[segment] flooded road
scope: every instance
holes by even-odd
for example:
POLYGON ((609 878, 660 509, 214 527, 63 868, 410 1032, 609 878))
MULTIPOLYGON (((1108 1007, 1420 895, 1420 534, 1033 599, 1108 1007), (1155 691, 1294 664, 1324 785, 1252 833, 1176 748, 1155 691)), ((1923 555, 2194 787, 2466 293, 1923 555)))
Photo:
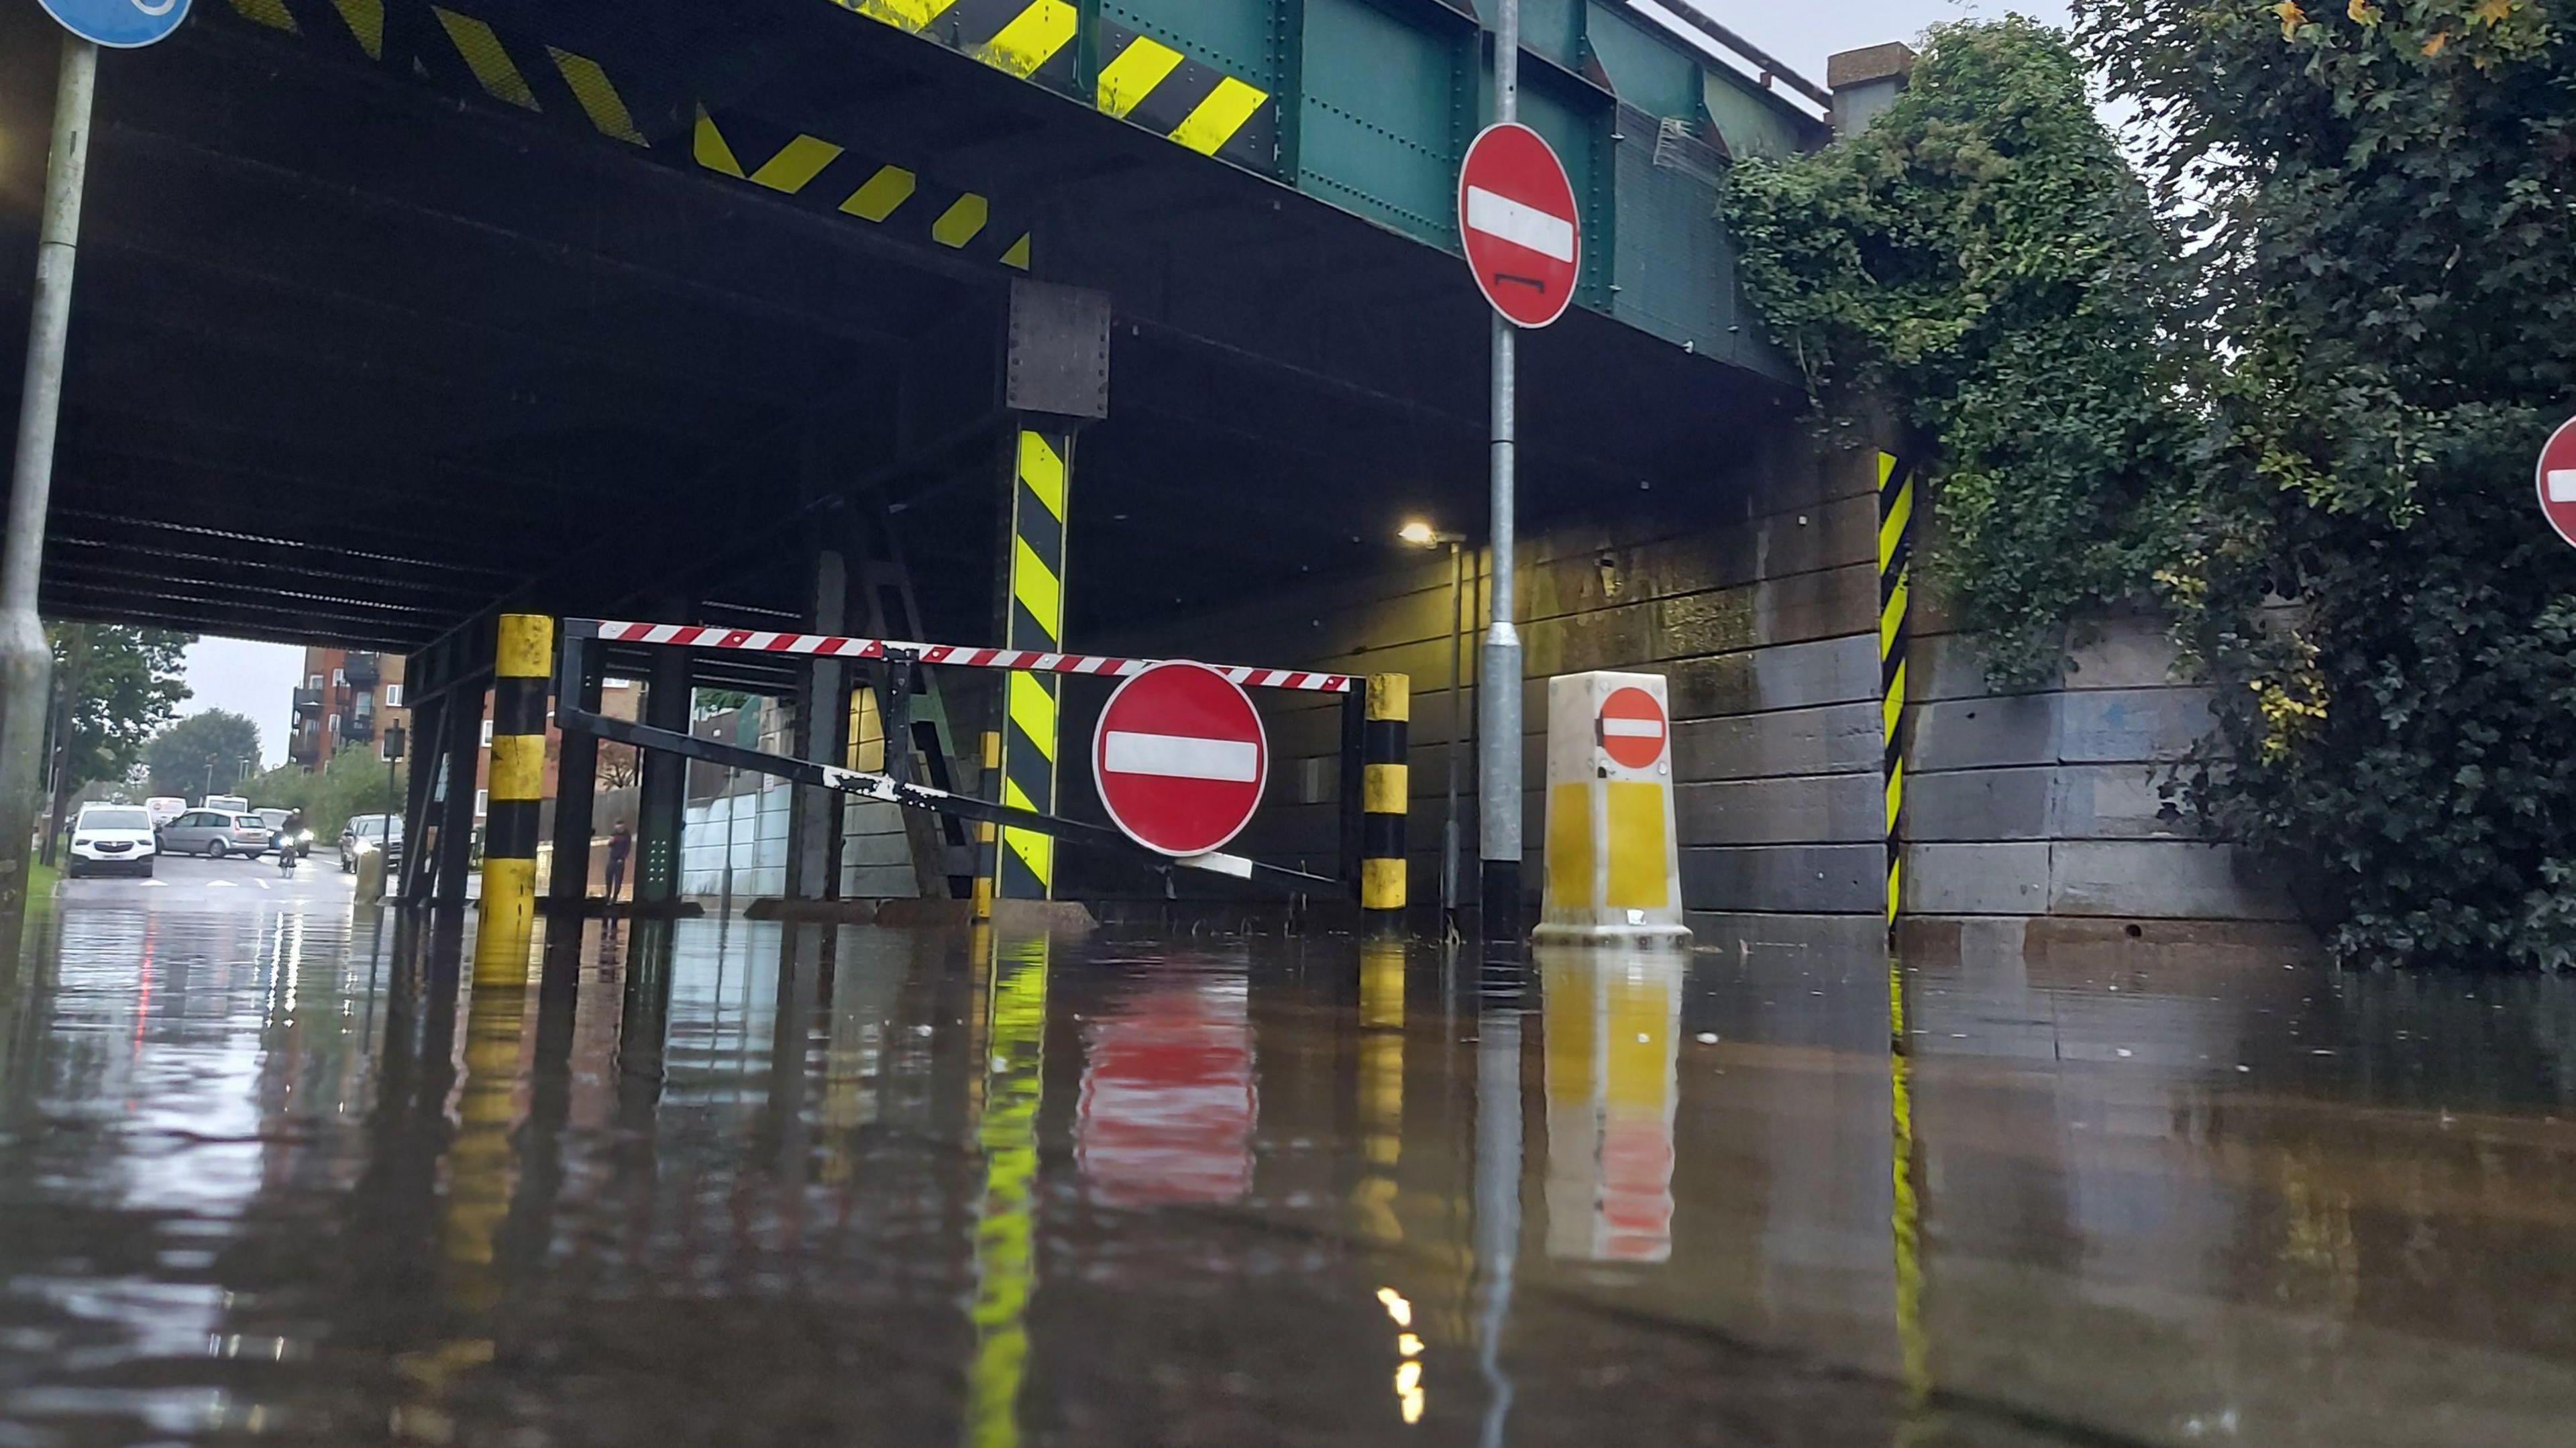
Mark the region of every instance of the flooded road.
POLYGON ((1334 940, 1071 941, 715 921, 589 930, 534 961, 524 991, 460 985, 453 943, 343 902, 241 892, 55 902, 34 961, 0 983, 0 1443, 1011 1444, 2565 1444, 2576 1404, 2576 995, 2547 980, 2372 977, 2117 944, 2005 962, 1962 950, 1908 967, 1903 1058, 1889 1052, 1888 964, 1735 947, 1674 960, 1548 953, 1522 968, 1334 940))

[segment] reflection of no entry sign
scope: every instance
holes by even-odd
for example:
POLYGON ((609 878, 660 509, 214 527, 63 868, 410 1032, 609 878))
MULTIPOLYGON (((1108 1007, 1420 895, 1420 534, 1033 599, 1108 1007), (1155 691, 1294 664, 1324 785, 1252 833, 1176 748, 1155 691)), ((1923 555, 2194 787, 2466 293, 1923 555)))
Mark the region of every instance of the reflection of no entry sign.
POLYGON ((1635 770, 1651 769, 1664 758, 1670 731, 1664 710, 1651 694, 1641 689, 1629 687, 1614 691, 1602 704, 1599 720, 1601 749, 1619 766, 1635 770))
POLYGON ((1186 858, 1219 850, 1247 825, 1263 792, 1268 764, 1265 730, 1246 693, 1217 670, 1195 663, 1167 661, 1123 681, 1105 707, 1094 739, 1093 764, 1100 795, 1113 823, 1142 846, 1169 855, 1186 858))
POLYGON ((2576 420, 2571 420, 2558 430, 2542 451, 2538 475, 2539 500, 2546 519, 2564 541, 2576 546, 2576 420))
POLYGON ((1500 123, 1483 131, 1470 147, 1460 172, 1459 213, 1462 241, 1478 285, 1498 312, 1518 326, 1541 329, 1556 322, 1572 301, 1580 265, 1581 229, 1571 184, 1555 153, 1535 131, 1517 123, 1500 123))

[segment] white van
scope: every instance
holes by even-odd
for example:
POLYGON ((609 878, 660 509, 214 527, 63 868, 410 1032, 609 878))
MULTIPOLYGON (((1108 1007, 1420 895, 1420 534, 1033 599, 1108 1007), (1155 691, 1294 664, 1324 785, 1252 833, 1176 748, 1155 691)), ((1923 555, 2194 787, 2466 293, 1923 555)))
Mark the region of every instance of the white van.
POLYGON ((236 814, 245 814, 250 812, 250 805, 245 797, 225 795, 210 795, 205 798, 201 807, 205 809, 236 814))
POLYGON ((164 797, 148 797, 143 805, 152 822, 153 827, 157 830, 187 811, 188 805, 183 797, 164 797))
POLYGON ((74 879, 88 874, 121 871, 151 877, 157 852, 155 832, 146 809, 140 806, 94 803, 82 807, 73 825, 68 853, 65 857, 65 873, 74 879))

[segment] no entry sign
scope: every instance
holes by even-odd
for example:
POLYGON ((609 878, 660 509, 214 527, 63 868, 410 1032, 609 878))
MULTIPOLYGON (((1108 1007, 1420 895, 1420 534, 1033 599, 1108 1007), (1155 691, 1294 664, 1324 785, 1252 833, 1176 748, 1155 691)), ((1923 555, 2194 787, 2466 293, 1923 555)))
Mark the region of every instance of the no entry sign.
POLYGON ((2546 519, 2562 540, 2576 547, 2576 418, 2559 428, 2543 449, 2539 463, 2537 481, 2539 501, 2546 519))
POLYGON ((1473 141, 1461 168, 1458 216, 1464 249, 1480 289, 1499 313, 1522 328, 1544 328, 1559 319, 1572 301, 1580 267, 1581 227, 1570 180, 1555 153, 1538 133, 1513 121, 1490 126, 1473 141))
POLYGON ((1165 662, 1123 681, 1104 708, 1093 744, 1094 774, 1104 806, 1115 824, 1139 844, 1166 855, 1186 857, 1212 853, 1226 844, 1248 823, 1264 790, 1268 763, 1265 728, 1245 691, 1212 667, 1188 662, 1165 662))
POLYGON ((1669 726, 1665 711, 1656 699, 1642 688, 1626 687, 1613 692, 1603 703, 1598 721, 1601 748, 1616 765, 1633 770, 1650 770, 1663 759, 1668 744, 1669 726))

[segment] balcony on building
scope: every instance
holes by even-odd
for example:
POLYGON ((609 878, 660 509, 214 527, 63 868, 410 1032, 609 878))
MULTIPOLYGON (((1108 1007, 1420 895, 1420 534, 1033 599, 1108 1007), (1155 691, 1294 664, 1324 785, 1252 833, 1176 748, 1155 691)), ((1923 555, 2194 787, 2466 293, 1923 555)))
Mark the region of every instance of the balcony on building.
POLYGON ((322 763, 320 744, 322 731, 299 722, 290 739, 289 756, 291 762, 307 769, 317 767, 322 763))
POLYGON ((323 693, 320 689, 310 688, 298 688, 293 691, 293 709, 299 715, 318 715, 321 711, 323 703, 323 693))
POLYGON ((350 711, 342 717, 338 736, 345 742, 353 740, 362 741, 372 740, 375 736, 377 721, 375 712, 370 708, 358 708, 350 711))
POLYGON ((346 680, 353 689, 371 692, 381 677, 379 655, 372 652, 349 652, 342 667, 346 680))

